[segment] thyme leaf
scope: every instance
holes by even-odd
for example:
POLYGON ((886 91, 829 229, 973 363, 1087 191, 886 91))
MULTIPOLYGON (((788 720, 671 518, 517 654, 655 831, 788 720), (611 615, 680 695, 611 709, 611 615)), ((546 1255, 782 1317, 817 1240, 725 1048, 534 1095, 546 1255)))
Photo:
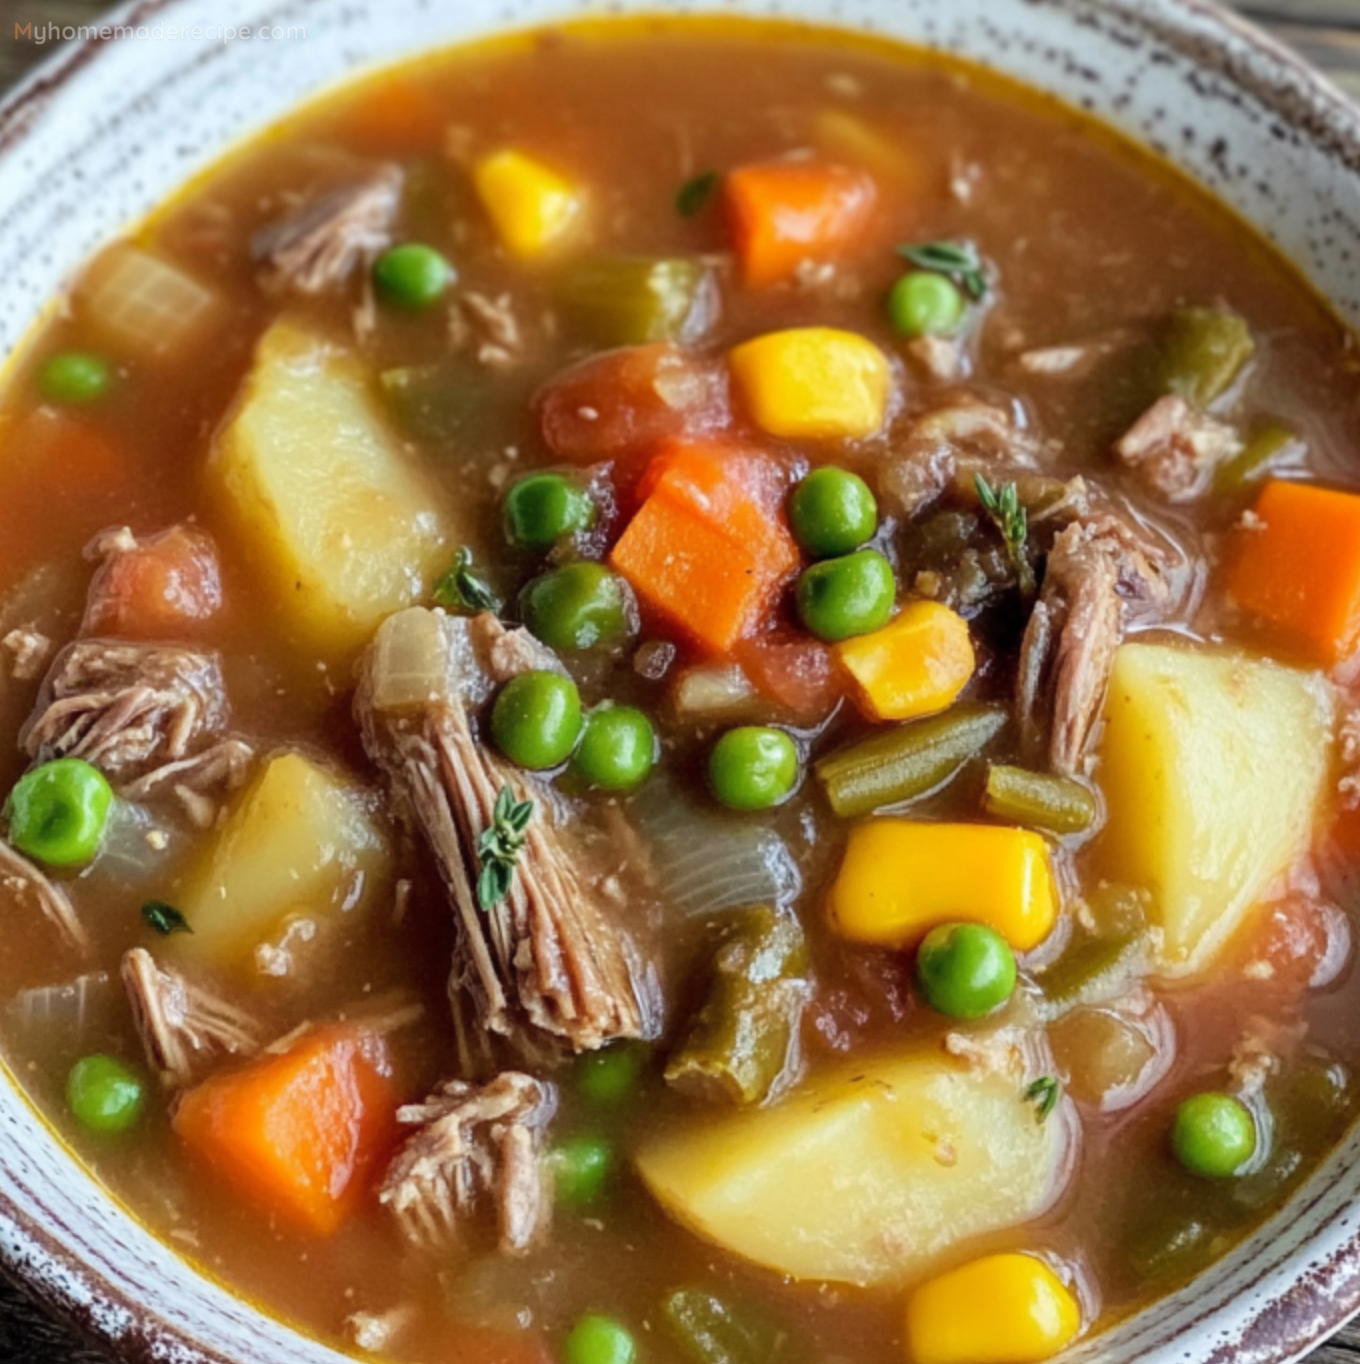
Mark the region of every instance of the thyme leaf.
POLYGON ((1033 1081, 1024 1091, 1023 1096, 1024 1100, 1034 1105, 1036 1112, 1036 1120, 1042 1124, 1055 1108, 1061 1095, 1061 1084, 1055 1076, 1042 1076, 1033 1081))
POLYGON ((435 603, 452 611, 467 612, 498 611, 501 604, 495 593, 473 569, 471 552, 465 546, 457 552, 452 566, 437 582, 432 594, 435 603))
POLYGON ((936 241, 926 243, 898 246, 897 253, 919 268, 945 276, 954 282, 975 302, 984 298, 988 290, 988 282, 983 262, 975 245, 970 241, 936 241))
POLYGON ((175 932, 193 933, 193 929, 181 911, 165 902, 153 900, 143 904, 141 909, 142 917, 149 926, 157 932, 167 936, 175 932))
POLYGON ((694 177, 685 183, 678 192, 675 203, 677 212, 684 217, 691 217, 696 215, 705 207, 716 191, 720 182, 720 176, 717 171, 711 170, 694 177))
POLYGON ((478 902, 484 910, 489 910, 504 900, 509 894, 518 857, 526 842, 528 827, 534 811, 534 801, 516 801, 510 785, 504 785, 498 794, 493 810, 492 823, 480 835, 477 846, 480 869, 477 886, 478 902))
POLYGON ((1027 513, 1019 498, 1017 486, 1013 481, 993 487, 981 473, 975 473, 975 487, 981 504, 1001 534, 1010 560, 1016 572, 1019 588, 1025 597, 1031 597, 1037 588, 1034 572, 1026 553, 1027 528, 1027 513))

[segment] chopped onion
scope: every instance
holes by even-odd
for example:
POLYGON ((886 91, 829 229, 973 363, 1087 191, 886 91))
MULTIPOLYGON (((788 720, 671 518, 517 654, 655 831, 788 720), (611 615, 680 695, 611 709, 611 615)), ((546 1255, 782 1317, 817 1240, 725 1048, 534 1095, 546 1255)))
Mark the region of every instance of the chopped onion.
POLYGON ((121 243, 99 257, 76 294, 81 312, 118 348, 141 356, 182 358, 187 345, 206 336, 221 304, 219 297, 176 266, 133 244, 121 243))
POLYGON ((661 894, 686 917, 701 918, 735 908, 758 904, 781 905, 790 903, 801 892, 801 873, 786 843, 772 828, 698 810, 672 788, 657 782, 635 802, 641 829, 648 842, 661 894))
POLYGON ((371 691, 374 707, 384 712, 420 707, 448 692, 449 648, 440 616, 420 608, 411 608, 388 618, 380 628, 375 641, 371 677, 371 691))
POLYGON ((676 678, 672 686, 671 699, 676 716, 683 720, 729 719, 747 715, 764 707, 760 696, 742 669, 738 665, 702 664, 687 669, 676 678))
POLYGON ((24 990, 11 1001, 6 1010, 17 1042, 23 1050, 36 1046, 46 1052, 53 1050, 79 1050, 88 1042, 106 1036, 114 1021, 115 1009, 121 997, 107 971, 82 974, 69 982, 24 990))
POLYGON ((135 888, 154 884, 165 879, 168 866, 182 850, 183 835, 153 817, 144 806, 120 799, 113 805, 105 830, 98 857, 81 875, 81 879, 135 888))

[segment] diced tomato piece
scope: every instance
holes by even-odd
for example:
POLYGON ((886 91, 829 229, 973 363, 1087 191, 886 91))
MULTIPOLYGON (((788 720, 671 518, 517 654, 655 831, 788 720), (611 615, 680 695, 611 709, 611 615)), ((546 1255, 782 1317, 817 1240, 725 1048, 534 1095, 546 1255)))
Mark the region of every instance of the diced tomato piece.
POLYGON ((744 672, 760 693, 787 710, 802 724, 815 724, 829 715, 842 693, 842 680, 830 650, 818 641, 782 638, 775 636, 757 636, 739 644, 734 653, 744 672))
POLYGON ((672 445, 650 464, 639 490, 643 503, 612 552, 611 564, 630 582, 641 601, 703 648, 714 653, 728 653, 739 640, 753 633, 770 613, 777 593, 799 564, 799 555, 780 508, 782 482, 778 466, 766 457, 739 448, 716 445, 672 445))
POLYGON ((536 404, 545 442, 557 458, 582 463, 643 461, 667 441, 722 431, 731 423, 725 374, 721 367, 666 342, 617 350, 592 357, 557 375, 539 393, 536 404))
POLYGON ((872 219, 877 197, 874 181, 863 171, 832 162, 809 159, 768 161, 737 167, 726 175, 724 197, 730 234, 748 287, 763 287, 793 277, 804 262, 832 262, 856 246, 872 219))
POLYGON ((383 1038, 358 1025, 338 1025, 308 1031, 284 1054, 265 1055, 242 1068, 217 1073, 184 1095, 172 1122, 177 1136, 241 1195, 300 1231, 326 1236, 337 1230, 366 1188, 369 1173, 393 1148, 397 1134, 396 1111, 398 1104, 387 1045, 383 1038))
POLYGON ((167 639, 191 632, 194 626, 215 616, 223 601, 216 547, 207 535, 190 527, 176 526, 160 534, 126 546, 112 542, 91 584, 82 633, 136 639, 167 639))

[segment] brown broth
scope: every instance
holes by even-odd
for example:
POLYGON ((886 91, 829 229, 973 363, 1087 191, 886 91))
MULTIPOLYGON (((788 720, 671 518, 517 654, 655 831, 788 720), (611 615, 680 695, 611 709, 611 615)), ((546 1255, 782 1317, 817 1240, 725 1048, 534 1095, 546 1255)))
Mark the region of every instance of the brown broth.
MULTIPOLYGON (((549 462, 527 400, 583 348, 541 321, 553 308, 550 274, 514 265, 497 250, 450 146, 517 143, 572 169, 599 194, 597 247, 632 252, 717 252, 725 245, 717 214, 676 215, 676 189, 695 174, 804 146, 818 108, 867 111, 914 166, 907 188, 884 187, 881 213, 848 295, 728 290, 717 344, 811 320, 856 330, 895 350, 879 301, 899 271, 897 242, 971 236, 1003 282, 982 337, 974 383, 1022 396, 1068 472, 1105 470, 1107 445, 1126 419, 1109 366, 1070 384, 1021 379, 1013 352, 1151 324, 1179 304, 1224 301, 1249 321, 1263 351, 1244 419, 1285 421, 1306 436, 1317 476, 1359 488, 1360 411, 1350 337, 1284 261, 1183 178, 1069 109, 949 59, 782 25, 651 20, 577 26, 442 54, 379 76, 304 109, 197 181, 139 231, 229 299, 230 324, 212 345, 173 363, 127 362, 111 399, 76 415, 116 452, 107 485, 77 484, 58 460, 35 471, 29 458, 36 364, 62 348, 91 346, 78 321, 52 320, 31 341, 0 400, 0 616, 35 570, 51 576, 25 620, 62 640, 74 633, 88 576, 80 549, 110 523, 145 532, 194 518, 221 546, 228 606, 207 639, 226 656, 234 714, 262 743, 317 750, 377 783, 348 724, 350 680, 344 666, 318 664, 278 622, 241 561, 245 550, 203 497, 203 464, 264 327, 280 306, 260 292, 246 245, 254 231, 364 157, 401 160, 412 175, 399 235, 429 241, 456 262, 460 288, 511 294, 532 342, 526 361, 503 374, 463 366, 471 410, 455 441, 416 443, 415 454, 457 503, 466 541, 508 589, 532 569, 499 546, 498 492, 508 474, 549 462), (972 200, 949 195, 949 179, 981 167, 972 200)), ((645 1332, 645 1359, 680 1359, 656 1328, 658 1300, 677 1283, 703 1282, 786 1323, 814 1357, 872 1364, 901 1358, 898 1295, 780 1281, 678 1230, 625 1171, 592 1215, 559 1218, 550 1246, 524 1262, 434 1263, 404 1248, 382 1210, 368 1206, 328 1240, 298 1237, 214 1183, 176 1144, 159 1097, 135 1139, 98 1139, 77 1130, 61 1099, 65 1073, 81 1050, 20 1028, 10 1015, 0 1034, 8 1064, 36 1105, 107 1189, 206 1273, 304 1331, 343 1347, 349 1314, 413 1306, 396 1353, 413 1364, 480 1359, 457 1344, 467 1321, 516 1303, 553 1337, 585 1309, 606 1310, 645 1332)), ((1230 1192, 1176 1172, 1161 1139, 1175 1101, 1224 1064, 1241 1024, 1235 993, 1248 952, 1230 952, 1211 979, 1167 993, 1181 1042, 1173 1071, 1144 1103, 1108 1116, 1085 1111, 1082 1162, 1060 1204, 1021 1237, 1073 1264, 1100 1325, 1138 1307, 1251 1230, 1334 1141, 1358 1100, 1347 1082, 1332 1116, 1295 1137, 1299 1168, 1230 1192), (1128 1267, 1135 1236, 1166 1237, 1200 1218, 1205 1243, 1147 1275, 1128 1267)), ((427 1003, 427 1022, 400 1040, 403 1089, 414 1098, 456 1065, 444 989, 453 928, 430 865, 407 851, 398 869, 417 889, 400 927, 379 907, 328 946, 322 979, 233 987, 277 1031, 406 984, 427 1003)), ((803 913, 819 974, 877 973, 886 1004, 871 1008, 858 1045, 870 1049, 944 1027, 904 1001, 904 967, 845 949, 824 928, 817 904, 840 851, 837 824, 812 798, 776 819, 804 862, 803 913)), ((97 944, 91 968, 116 974, 121 951, 148 938, 138 912, 145 891, 96 869, 72 888, 97 944)), ((661 1082, 656 1046, 637 1096, 614 1114, 590 1109, 566 1084, 558 1133, 613 1131, 623 1150, 688 1110, 661 1082)), ((1353 1069, 1360 1061, 1352 972, 1301 1002, 1310 1053, 1353 1069)), ((442 317, 382 320, 365 354, 374 369, 439 361, 448 349, 442 317)), ((13 925, 0 944, 0 1000, 60 980, 43 925, 13 925)), ((36 684, 8 683, 0 693, 0 786, 22 772, 17 736, 35 701, 36 684)), ((608 693, 655 709, 661 691, 626 667, 583 682, 588 701, 608 693)), ((678 726, 664 736, 676 780, 698 783, 702 744, 678 726)), ((141 1053, 125 1008, 113 1002, 99 1047, 138 1063, 141 1053)), ((349 336, 349 304, 324 299, 293 309, 338 336, 349 336)), ((1204 505, 1200 525, 1212 538, 1241 515, 1241 499, 1204 505)), ((677 981, 702 942, 676 930, 667 963, 677 981)), ((1237 627, 1211 604, 1190 626, 1210 639, 1237 627)), ((954 787, 930 812, 966 813, 975 793, 954 787)), ((1004 696, 1010 677, 1002 667, 976 682, 977 695, 1004 696)), ((808 1036, 811 1066, 834 1065, 835 1051, 808 1036)), ((1014 1230, 967 1247, 1015 1246, 1014 1230)), ((824 743, 860 728, 842 717, 824 743)))

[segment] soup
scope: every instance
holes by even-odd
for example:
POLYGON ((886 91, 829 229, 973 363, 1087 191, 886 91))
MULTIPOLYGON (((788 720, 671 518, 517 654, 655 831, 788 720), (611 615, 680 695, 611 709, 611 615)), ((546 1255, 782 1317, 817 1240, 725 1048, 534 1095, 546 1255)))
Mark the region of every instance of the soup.
POLYGON ((951 60, 797 27, 711 19, 596 23, 518 36, 398 68, 296 113, 93 259, 15 363, 0 408, 0 779, 4 786, 0 1040, 13 1076, 106 1188, 207 1275, 336 1348, 410 1361, 977 1361, 1048 1357, 1184 1282, 1269 1217, 1355 1116, 1359 1040, 1350 952, 1357 799, 1354 658, 1360 627, 1360 487, 1352 339, 1287 266, 1191 185, 1075 113, 951 60))

